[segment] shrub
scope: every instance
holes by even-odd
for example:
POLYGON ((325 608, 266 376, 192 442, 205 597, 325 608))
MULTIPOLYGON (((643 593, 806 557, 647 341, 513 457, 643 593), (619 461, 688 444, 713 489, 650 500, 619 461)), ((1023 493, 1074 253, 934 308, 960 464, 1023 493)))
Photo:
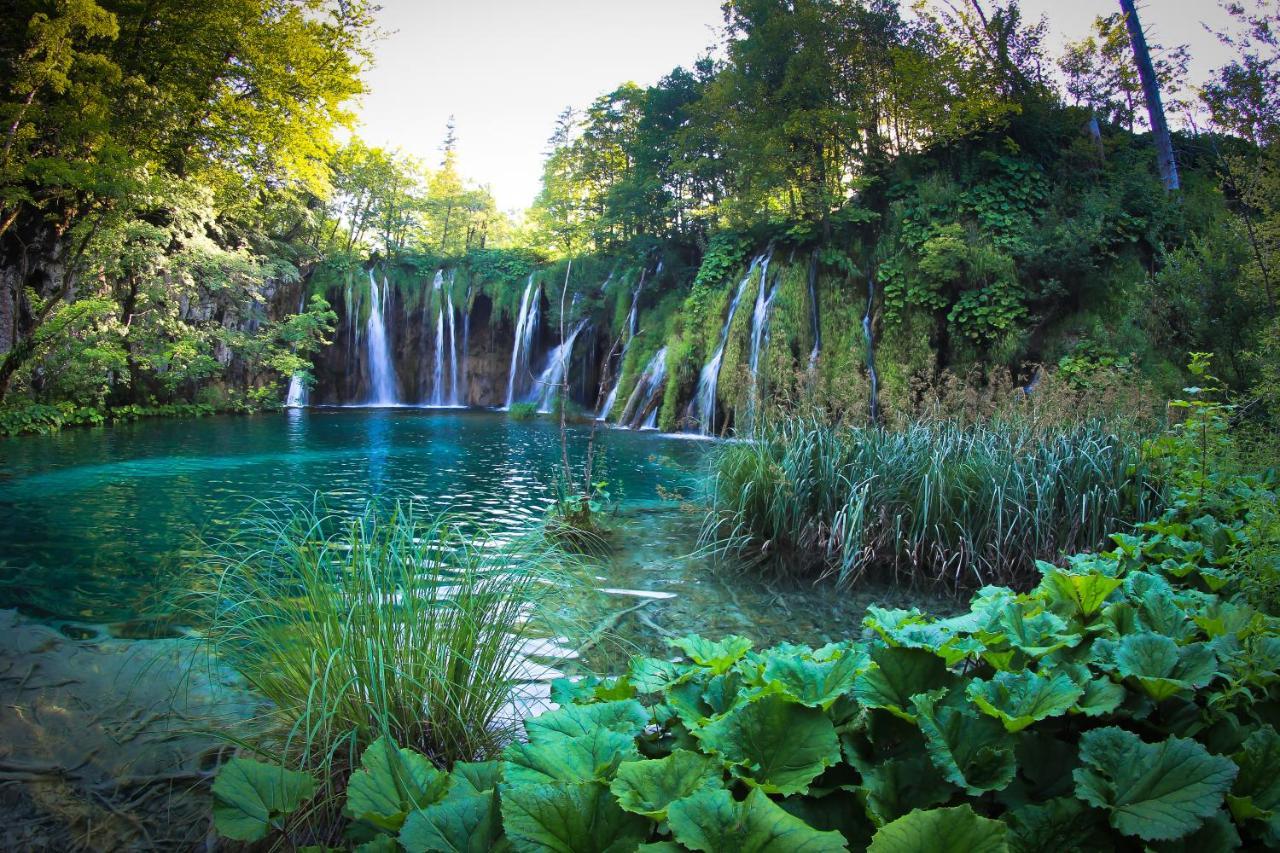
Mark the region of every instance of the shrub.
POLYGON ((313 508, 291 508, 250 517, 242 532, 215 547, 210 563, 213 579, 203 600, 214 649, 274 705, 275 728, 261 739, 258 748, 278 753, 283 762, 320 775, 326 792, 341 781, 364 749, 384 735, 444 765, 497 752, 511 737, 518 724, 513 687, 522 669, 522 651, 535 634, 532 617, 555 588, 550 551, 532 538, 501 546, 482 534, 469 534, 451 517, 419 518, 407 503, 382 516, 373 507, 356 519, 342 519, 313 508))
MULTIPOLYGON (((516 850, 634 849, 647 841, 668 849, 934 850, 927 839, 950 839, 955 849, 1167 849, 1217 849, 1277 843, 1275 765, 1280 739, 1272 723, 1279 711, 1280 624, 1232 597, 1234 583, 1222 584, 1193 529, 1183 558, 1170 558, 1159 545, 1166 533, 1118 536, 1116 551, 1074 557, 1064 569, 1041 563, 1041 583, 1027 595, 988 586, 962 616, 938 621, 916 610, 868 609, 867 640, 812 647, 785 645, 757 653, 748 639, 684 637, 671 642, 685 660, 633 658, 626 674, 614 679, 559 682, 552 689, 560 709, 525 722, 526 740, 507 746, 500 761, 459 764, 446 776, 388 741, 370 746, 348 790, 348 810, 358 822, 407 850, 493 849, 507 842, 516 850), (394 793, 389 802, 373 802, 365 792, 374 787, 394 793), (753 847, 754 839, 773 839, 776 847, 753 847)), ((263 777, 295 802, 309 780, 248 761, 232 772, 263 777)))
POLYGON ((521 421, 534 419, 538 413, 537 405, 534 403, 521 402, 523 403, 513 403, 509 408, 508 415, 511 419, 521 421))
POLYGON ((878 568, 911 581, 943 582, 960 587, 998 582, 1024 585, 1034 580, 1034 561, 1100 545, 1110 530, 1152 516, 1155 502, 1137 441, 1110 432, 1100 424, 1083 424, 1042 432, 1015 423, 963 427, 945 422, 916 424, 896 431, 828 425, 816 419, 787 419, 762 427, 751 441, 723 445, 713 458, 712 507, 702 535, 714 552, 791 574, 833 575, 845 583, 878 568))

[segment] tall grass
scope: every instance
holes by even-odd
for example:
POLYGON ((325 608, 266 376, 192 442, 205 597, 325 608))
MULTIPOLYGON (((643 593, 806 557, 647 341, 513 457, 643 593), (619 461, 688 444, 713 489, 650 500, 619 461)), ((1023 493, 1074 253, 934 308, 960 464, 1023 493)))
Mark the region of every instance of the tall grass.
POLYGON ((702 537, 714 552, 791 575, 832 576, 849 583, 877 570, 899 581, 945 583, 957 588, 995 583, 1025 585, 1035 578, 1034 561, 1098 546, 1110 532, 1154 513, 1156 496, 1144 472, 1138 441, 1112 433, 1099 423, 1064 426, 1048 432, 1017 423, 961 426, 948 422, 920 423, 898 430, 833 426, 814 419, 787 419, 762 427, 750 441, 725 445, 715 453, 711 485, 711 508, 702 537))
POLYGON ((314 507, 292 507, 256 515, 240 533, 213 547, 211 582, 202 596, 215 650, 274 704, 279 758, 291 765, 314 769, 337 784, 368 744, 384 734, 444 764, 491 755, 509 741, 520 720, 510 704, 525 661, 522 650, 537 638, 531 617, 560 585, 552 552, 535 538, 500 545, 482 534, 466 533, 448 516, 421 518, 403 503, 384 515, 371 508, 356 519, 341 519, 314 507))

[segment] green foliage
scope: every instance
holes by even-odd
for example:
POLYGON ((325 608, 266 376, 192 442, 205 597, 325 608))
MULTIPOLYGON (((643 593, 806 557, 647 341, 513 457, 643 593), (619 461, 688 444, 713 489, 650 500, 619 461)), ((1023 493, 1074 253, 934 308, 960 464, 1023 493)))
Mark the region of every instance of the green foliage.
POLYGON ((264 838, 271 829, 282 829, 282 819, 295 811, 315 794, 315 781, 307 774, 245 758, 234 758, 221 767, 213 786, 215 827, 221 835, 234 840, 251 842, 264 838))
POLYGON ((877 570, 909 572, 914 577, 976 587, 991 582, 1026 582, 1037 558, 1052 559, 1065 551, 1096 546, 1119 524, 1151 516, 1152 479, 1135 439, 1113 434, 1100 424, 1083 424, 1047 432, 1012 423, 968 428, 946 423, 919 424, 897 431, 830 426, 813 419, 791 418, 761 427, 754 441, 722 446, 713 455, 712 506, 702 535, 719 553, 790 573, 833 574, 845 582, 877 570))
POLYGON ((363 766, 352 775, 347 792, 363 821, 386 829, 437 792, 441 784, 429 762, 449 763, 496 751, 511 737, 510 690, 522 662, 522 647, 535 635, 540 605, 557 587, 551 553, 539 542, 521 541, 498 547, 446 517, 420 519, 410 506, 400 505, 384 513, 372 507, 356 521, 342 522, 318 508, 285 507, 247 519, 240 533, 214 546, 196 602, 217 652, 273 704, 274 728, 261 733, 261 749, 279 754, 286 763, 316 772, 324 792, 317 809, 332 801, 335 785, 363 752, 363 766), (397 743, 416 751, 394 750, 397 743))
MULTIPOLYGON (((1237 570, 1250 548, 1236 539, 1235 506, 1208 490, 1189 524, 1179 500, 1160 519, 1112 536, 1115 549, 1074 555, 1061 566, 1040 562, 1041 582, 1027 593, 986 585, 962 614, 938 619, 918 611, 868 607, 862 640, 809 647, 786 644, 759 652, 745 637, 671 639, 682 660, 633 657, 624 675, 609 681, 557 681, 551 694, 561 708, 524 721, 525 738, 508 743, 498 763, 457 763, 448 775, 384 738, 369 746, 347 788, 348 815, 408 850, 476 850, 506 843, 516 850, 629 848, 711 850, 903 850, 1106 849, 1167 842, 1201 850, 1276 844, 1280 792, 1272 772, 1280 741, 1273 723, 1280 711, 1280 620, 1248 604, 1249 577, 1237 570)), ((277 830, 299 797, 264 789, 254 822, 231 832, 277 830)), ((1228 492, 1246 487, 1246 479, 1221 475, 1209 482, 1228 492)), ((1197 457, 1173 457, 1194 468, 1197 457)))
POLYGON ((508 417, 513 420, 522 421, 531 420, 537 417, 538 413, 538 407, 536 403, 513 403, 507 411, 508 417))

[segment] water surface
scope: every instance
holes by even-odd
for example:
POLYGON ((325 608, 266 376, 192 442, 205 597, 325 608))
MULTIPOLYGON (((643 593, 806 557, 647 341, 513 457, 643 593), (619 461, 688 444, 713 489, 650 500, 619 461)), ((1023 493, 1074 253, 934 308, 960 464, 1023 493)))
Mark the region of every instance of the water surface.
MULTIPOLYGON (((314 409, 248 417, 223 416, 194 420, 158 420, 0 441, 0 607, 14 607, 37 617, 94 622, 133 620, 152 608, 196 557, 200 540, 214 539, 255 509, 255 502, 320 497, 330 510, 357 514, 372 500, 410 499, 430 510, 451 510, 502 536, 526 529, 545 517, 562 457, 559 430, 548 420, 516 421, 496 412, 396 409, 314 409)), ((626 508, 659 502, 659 486, 668 492, 688 487, 704 453, 703 444, 620 430, 599 430, 595 473, 626 508)), ((570 459, 583 459, 591 428, 573 427, 568 437, 570 459)))

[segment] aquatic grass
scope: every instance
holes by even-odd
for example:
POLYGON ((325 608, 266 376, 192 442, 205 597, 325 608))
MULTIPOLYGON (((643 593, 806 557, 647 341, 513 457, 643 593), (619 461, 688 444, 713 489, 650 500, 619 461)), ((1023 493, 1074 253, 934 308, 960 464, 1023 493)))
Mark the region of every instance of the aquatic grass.
POLYGON ((1139 441, 1094 421, 1044 430, 1013 422, 963 426, 948 422, 917 423, 898 430, 835 426, 813 419, 790 419, 760 426, 751 440, 724 445, 713 455, 709 513, 701 537, 713 554, 794 576, 831 576, 848 583, 876 571, 900 581, 942 583, 958 588, 995 583, 1025 585, 1036 579, 1034 561, 1099 546, 1111 532, 1154 515, 1158 498, 1143 465, 1139 441))
POLYGON ((212 574, 202 597, 214 651, 272 703, 276 732, 255 746, 275 751, 285 763, 313 770, 337 787, 364 748, 382 735, 420 751, 442 766, 492 755, 509 741, 521 721, 516 688, 531 668, 524 651, 543 637, 534 618, 563 585, 562 558, 535 536, 500 542, 445 515, 422 517, 406 502, 382 513, 372 506, 359 518, 337 517, 318 507, 288 506, 252 516, 238 533, 213 547, 205 569, 212 574))

